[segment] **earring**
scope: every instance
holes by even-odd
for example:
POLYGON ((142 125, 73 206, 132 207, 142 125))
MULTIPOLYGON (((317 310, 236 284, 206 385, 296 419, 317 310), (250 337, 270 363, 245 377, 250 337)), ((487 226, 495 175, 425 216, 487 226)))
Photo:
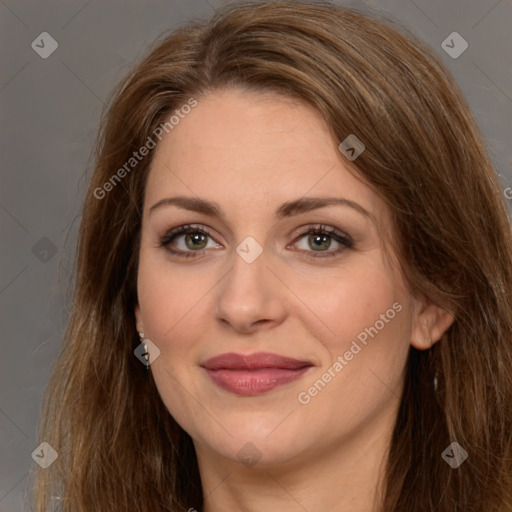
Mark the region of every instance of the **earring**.
MULTIPOLYGON (((433 382, 434 392, 436 392, 438 387, 438 373, 436 369, 434 376, 433 382)), ((433 340, 429 339, 430 346, 432 346, 432 341, 433 340)))
POLYGON ((149 370, 149 360, 150 358, 148 349, 148 345, 144 340, 145 337, 143 332, 140 332, 139 335, 141 339, 141 342, 144 342, 144 353, 143 355, 146 361, 146 370, 149 370))

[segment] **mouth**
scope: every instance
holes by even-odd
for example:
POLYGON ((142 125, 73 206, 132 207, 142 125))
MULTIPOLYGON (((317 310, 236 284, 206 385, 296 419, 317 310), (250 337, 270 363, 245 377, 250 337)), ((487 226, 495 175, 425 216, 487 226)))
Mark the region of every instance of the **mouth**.
POLYGON ((297 379, 314 366, 311 362, 290 358, 270 353, 258 353, 250 355, 244 355, 233 353, 226 353, 209 359, 200 365, 206 372, 214 383, 220 388, 235 394, 245 396, 254 396, 268 392, 278 387, 289 383, 297 379))

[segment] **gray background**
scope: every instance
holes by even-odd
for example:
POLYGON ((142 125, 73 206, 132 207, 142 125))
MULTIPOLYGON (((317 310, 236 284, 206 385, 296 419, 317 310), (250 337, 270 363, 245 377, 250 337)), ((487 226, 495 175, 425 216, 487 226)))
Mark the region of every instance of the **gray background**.
MULTIPOLYGON (((112 88, 151 41, 161 33, 191 18, 207 17, 226 2, 219 0, 59 1, 0 0, 0 108, 2 119, 1 140, 0 235, 1 239, 0 292, 1 353, 0 388, 0 512, 17 512, 29 509, 25 502, 38 422, 42 394, 60 345, 66 321, 66 292, 87 172, 91 168, 90 151, 104 102, 112 88), (48 32, 58 43, 58 48, 48 59, 42 59, 30 45, 43 32, 48 32), (60 260, 60 284, 57 274, 60 260)), ((505 192, 512 184, 511 132, 512 114, 512 33, 509 28, 512 15, 512 0, 434 0, 377 0, 365 2, 390 14, 407 25, 438 52, 451 70, 469 100, 488 145, 505 192), (441 43, 455 30, 469 43, 468 50, 454 60, 441 48, 441 43)), ((344 4, 362 6, 363 2, 352 1, 344 4)), ((510 212, 512 200, 507 200, 510 212)))

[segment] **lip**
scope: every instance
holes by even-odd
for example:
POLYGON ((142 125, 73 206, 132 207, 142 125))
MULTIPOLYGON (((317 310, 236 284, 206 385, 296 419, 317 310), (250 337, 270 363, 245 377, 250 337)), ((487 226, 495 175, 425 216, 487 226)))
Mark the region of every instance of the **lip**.
POLYGON ((252 396, 264 393, 291 382, 297 379, 314 366, 311 362, 299 360, 271 353, 262 352, 249 355, 230 353, 222 354, 209 359, 201 364, 212 380, 219 387, 233 393, 244 396, 252 396))

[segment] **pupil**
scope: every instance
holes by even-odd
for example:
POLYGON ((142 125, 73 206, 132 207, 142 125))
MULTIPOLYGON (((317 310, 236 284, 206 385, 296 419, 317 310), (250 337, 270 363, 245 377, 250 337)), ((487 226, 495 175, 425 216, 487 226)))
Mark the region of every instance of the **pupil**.
POLYGON ((321 249, 324 250, 328 249, 329 245, 330 245, 329 240, 329 236, 323 235, 311 235, 308 241, 313 242, 313 243, 316 247, 321 249))
POLYGON ((187 246, 190 248, 198 248, 198 245, 195 245, 197 241, 200 245, 202 241, 203 245, 204 243, 204 235, 201 233, 195 233, 193 234, 188 234, 186 238, 187 246), (191 242, 190 244, 188 243, 191 242))

